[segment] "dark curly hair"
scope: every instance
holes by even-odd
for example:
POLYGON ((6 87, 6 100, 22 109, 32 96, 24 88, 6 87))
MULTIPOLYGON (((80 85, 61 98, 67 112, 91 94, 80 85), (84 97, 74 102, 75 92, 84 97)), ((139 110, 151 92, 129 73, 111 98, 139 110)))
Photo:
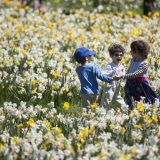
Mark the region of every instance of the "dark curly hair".
POLYGON ((109 53, 111 57, 117 52, 122 52, 124 55, 125 49, 123 48, 124 47, 119 44, 115 43, 114 43, 110 45, 108 49, 109 53))
POLYGON ((131 51, 134 53, 138 53, 141 57, 146 58, 148 57, 148 55, 150 48, 149 46, 145 41, 141 40, 136 40, 138 41, 133 41, 130 46, 131 47, 131 51))

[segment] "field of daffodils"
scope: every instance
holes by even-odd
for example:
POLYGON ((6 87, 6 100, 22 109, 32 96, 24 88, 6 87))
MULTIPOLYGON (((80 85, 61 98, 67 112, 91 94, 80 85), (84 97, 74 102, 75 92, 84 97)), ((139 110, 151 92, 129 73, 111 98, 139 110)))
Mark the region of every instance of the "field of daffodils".
MULTIPOLYGON (((102 108, 97 105, 92 105, 89 112, 81 108, 80 103, 79 94, 80 84, 75 71, 76 64, 72 57, 73 53, 77 47, 84 46, 97 51, 92 61, 101 68, 111 61, 108 52, 108 46, 114 42, 118 42, 122 44, 126 51, 123 62, 127 69, 131 57, 130 52, 130 43, 134 40, 141 39, 147 41, 151 48, 148 60, 150 66, 148 72, 149 82, 160 97, 160 13, 156 12, 152 16, 148 17, 137 15, 129 11, 125 14, 120 13, 115 15, 99 13, 90 13, 81 9, 76 11, 73 14, 65 15, 60 8, 56 11, 49 9, 45 11, 41 10, 33 10, 28 7, 22 8, 18 6, 5 7, 0 8, 0 160, 89 160, 156 160, 160 159, 160 118, 159 101, 152 106, 139 101, 129 115, 118 110, 111 109, 107 112, 102 108)), ((102 90, 104 83, 100 83, 102 90)), ((122 81, 122 93, 124 85, 122 81)))

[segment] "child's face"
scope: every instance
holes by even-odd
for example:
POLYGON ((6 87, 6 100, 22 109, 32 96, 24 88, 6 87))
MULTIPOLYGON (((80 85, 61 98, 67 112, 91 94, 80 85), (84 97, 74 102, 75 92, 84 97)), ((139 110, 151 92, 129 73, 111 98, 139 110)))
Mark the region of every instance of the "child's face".
POLYGON ((91 62, 93 60, 92 57, 93 56, 89 56, 85 58, 88 60, 86 61, 91 62))
POLYGON ((135 58, 136 57, 136 53, 135 52, 131 50, 130 52, 133 58, 135 58))
POLYGON ((137 59, 141 59, 142 58, 138 53, 131 50, 131 54, 133 58, 137 59))
POLYGON ((119 64, 121 62, 123 55, 123 53, 121 52, 115 52, 113 56, 111 57, 113 61, 115 64, 119 64))

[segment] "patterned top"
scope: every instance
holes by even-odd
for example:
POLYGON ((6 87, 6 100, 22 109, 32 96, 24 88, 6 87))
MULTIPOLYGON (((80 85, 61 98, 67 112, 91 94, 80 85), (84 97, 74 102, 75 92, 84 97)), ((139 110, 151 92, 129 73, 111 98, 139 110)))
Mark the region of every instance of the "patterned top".
POLYGON ((103 71, 102 72, 102 73, 112 77, 116 75, 119 76, 125 75, 125 69, 123 65, 121 64, 119 64, 117 65, 112 62, 108 64, 107 64, 103 71))
POLYGON ((134 58, 131 60, 131 61, 129 69, 127 74, 122 77, 125 79, 133 79, 139 77, 147 77, 148 62, 147 64, 146 60, 141 61, 137 62, 136 62, 134 58))

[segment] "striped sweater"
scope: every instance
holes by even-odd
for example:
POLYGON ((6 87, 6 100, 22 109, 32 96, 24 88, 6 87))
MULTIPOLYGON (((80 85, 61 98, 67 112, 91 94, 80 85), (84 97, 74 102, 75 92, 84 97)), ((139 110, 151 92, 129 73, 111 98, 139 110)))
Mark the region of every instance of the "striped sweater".
POLYGON ((146 60, 141 61, 137 62, 134 60, 134 57, 131 61, 130 66, 126 75, 123 76, 124 79, 133 79, 139 77, 147 77, 148 62, 147 64, 146 60))

